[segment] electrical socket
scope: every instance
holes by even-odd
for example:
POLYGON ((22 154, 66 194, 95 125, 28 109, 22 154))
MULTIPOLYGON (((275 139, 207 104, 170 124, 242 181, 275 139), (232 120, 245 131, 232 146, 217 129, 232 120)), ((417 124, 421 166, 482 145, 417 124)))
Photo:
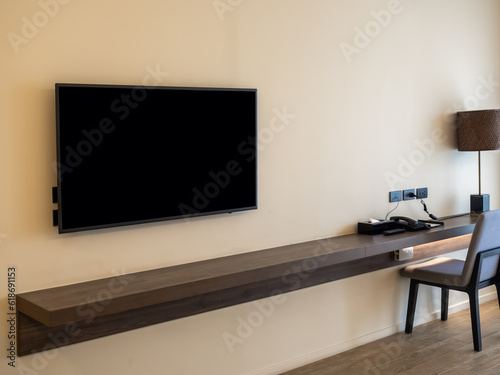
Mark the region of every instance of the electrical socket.
POLYGON ((408 189, 403 191, 403 200, 411 200, 415 199, 414 193, 415 195, 415 189, 408 189), (410 193, 413 193, 413 196, 410 196, 410 193))
POLYGON ((417 198, 422 199, 427 198, 428 196, 428 189, 426 188, 418 188, 416 191, 417 198))
POLYGON ((408 247, 403 249, 394 251, 394 256, 395 260, 400 261, 411 259, 413 258, 413 247, 408 247))
POLYGON ((402 199, 402 191, 394 191, 389 193, 389 202, 400 202, 402 199))

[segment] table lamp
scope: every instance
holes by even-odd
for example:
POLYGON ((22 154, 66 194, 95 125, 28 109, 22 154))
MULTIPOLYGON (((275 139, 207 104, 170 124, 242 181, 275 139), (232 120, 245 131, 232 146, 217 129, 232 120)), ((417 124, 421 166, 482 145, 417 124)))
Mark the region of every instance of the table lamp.
POLYGON ((471 194, 470 199, 470 205, 471 213, 478 214, 485 211, 489 211, 490 199, 489 194, 482 194, 481 189, 481 151, 494 150, 500 149, 500 109, 491 109, 489 110, 482 110, 458 112, 456 117, 458 149, 460 151, 478 151, 478 164, 479 190, 479 194, 471 194))

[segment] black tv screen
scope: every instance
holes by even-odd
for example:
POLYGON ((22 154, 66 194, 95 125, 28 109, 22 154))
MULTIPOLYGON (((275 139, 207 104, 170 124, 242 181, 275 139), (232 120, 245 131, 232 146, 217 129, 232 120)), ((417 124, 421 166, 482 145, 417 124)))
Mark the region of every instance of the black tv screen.
POLYGON ((174 219, 180 219, 212 214, 257 209, 256 111, 257 103, 257 89, 195 88, 111 85, 68 84, 56 83, 57 161, 57 220, 60 233, 71 232, 174 219))

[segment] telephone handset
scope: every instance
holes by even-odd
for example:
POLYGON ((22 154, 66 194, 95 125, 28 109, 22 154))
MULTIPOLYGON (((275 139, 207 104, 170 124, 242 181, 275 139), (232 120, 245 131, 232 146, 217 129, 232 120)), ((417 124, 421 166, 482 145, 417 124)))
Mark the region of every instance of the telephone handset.
POLYGON ((394 216, 389 219, 394 221, 396 227, 403 228, 408 231, 416 231, 420 230, 429 229, 430 227, 429 225, 423 222, 406 217, 402 216, 394 216))

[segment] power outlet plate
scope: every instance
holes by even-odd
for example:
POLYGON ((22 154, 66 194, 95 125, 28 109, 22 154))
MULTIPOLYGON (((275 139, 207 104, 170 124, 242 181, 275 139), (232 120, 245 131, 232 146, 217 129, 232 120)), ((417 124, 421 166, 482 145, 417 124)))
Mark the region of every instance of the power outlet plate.
POLYGON ((413 258, 413 247, 408 247, 400 250, 396 250, 394 253, 394 256, 395 260, 400 261, 411 259, 413 258))
POLYGON ((408 189, 403 191, 403 200, 412 200, 416 198, 411 196, 410 197, 410 193, 416 194, 415 193, 415 189, 408 189))
POLYGON ((389 202, 398 202, 402 201, 402 191, 394 191, 389 193, 389 202))
POLYGON ((428 196, 428 188, 418 188, 416 191, 417 198, 422 199, 429 197, 428 196))

